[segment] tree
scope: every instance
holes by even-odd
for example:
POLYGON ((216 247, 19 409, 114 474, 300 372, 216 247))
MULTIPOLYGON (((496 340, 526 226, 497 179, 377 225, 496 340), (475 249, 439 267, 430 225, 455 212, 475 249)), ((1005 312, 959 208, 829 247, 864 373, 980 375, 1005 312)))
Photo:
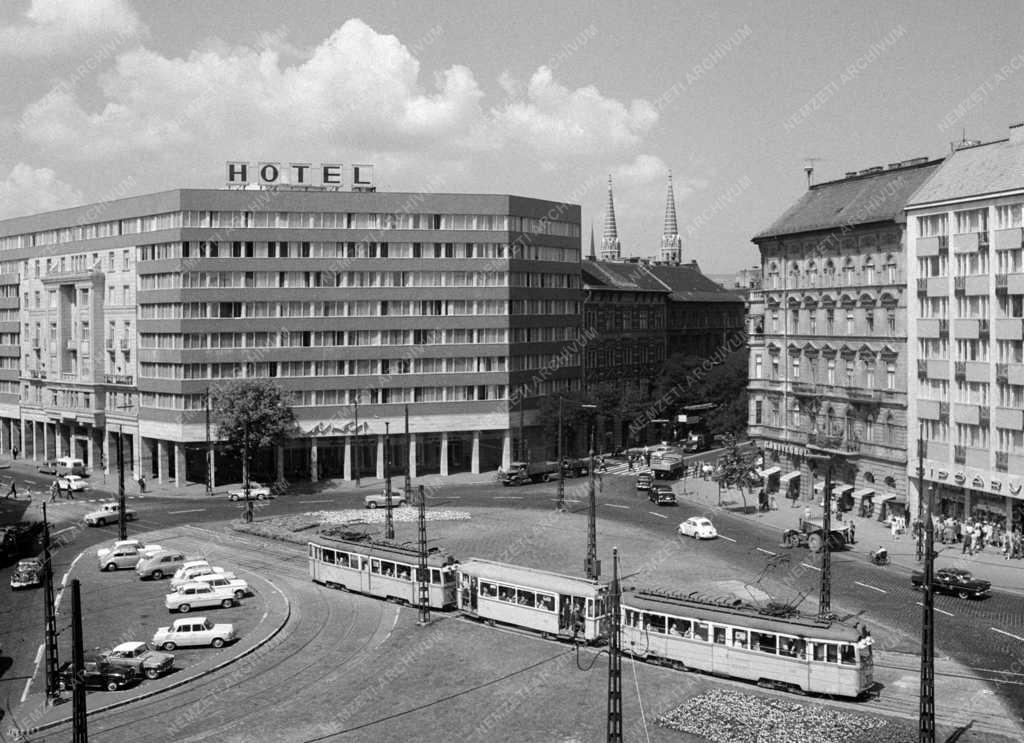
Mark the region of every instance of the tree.
POLYGON ((217 438, 230 450, 237 452, 241 458, 244 488, 248 496, 250 474, 250 458, 254 452, 279 445, 295 432, 297 426, 294 414, 284 391, 274 383, 261 380, 239 380, 231 383, 220 389, 210 391, 212 413, 217 423, 217 438))
POLYGON ((715 365, 705 364, 705 359, 676 353, 666 360, 655 384, 654 400, 671 400, 667 408, 659 413, 660 417, 671 418, 688 406, 711 403, 716 407, 705 416, 708 429, 713 432, 741 434, 746 428, 748 412, 746 387, 748 383, 748 352, 744 347, 735 350, 715 365))
POLYGON ((562 405, 562 421, 563 453, 567 456, 572 453, 572 442, 585 435, 592 410, 580 406, 590 402, 581 392, 570 392, 560 396, 556 394, 541 398, 538 404, 538 418, 545 441, 552 442, 552 457, 556 456, 558 436, 559 398, 564 398, 562 405))
POLYGON ((721 485, 729 489, 734 487, 738 489, 743 500, 745 512, 748 507, 744 488, 750 486, 754 479, 758 477, 756 470, 756 450, 749 448, 741 449, 735 435, 727 432, 721 439, 725 452, 721 457, 714 475, 721 485))

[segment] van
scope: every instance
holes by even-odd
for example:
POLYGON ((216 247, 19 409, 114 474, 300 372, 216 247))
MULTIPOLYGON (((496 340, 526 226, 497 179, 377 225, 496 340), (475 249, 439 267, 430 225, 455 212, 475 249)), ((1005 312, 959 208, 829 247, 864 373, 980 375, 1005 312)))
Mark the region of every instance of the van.
POLYGON ((69 475, 86 476, 86 469, 83 460, 71 457, 62 457, 56 460, 56 475, 69 475))

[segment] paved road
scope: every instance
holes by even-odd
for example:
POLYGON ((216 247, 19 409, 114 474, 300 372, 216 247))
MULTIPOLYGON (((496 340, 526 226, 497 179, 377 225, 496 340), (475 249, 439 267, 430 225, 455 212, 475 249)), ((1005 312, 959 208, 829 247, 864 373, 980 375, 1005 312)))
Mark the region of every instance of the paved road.
MULTIPOLYGON (((977 675, 1000 680, 998 691, 1021 717, 1024 713, 1024 622, 1018 597, 998 592, 985 601, 962 601, 946 596, 937 597, 937 650, 976 670, 977 675)), ((841 615, 859 614, 871 625, 889 628, 893 641, 886 649, 914 653, 919 649, 920 595, 910 590, 907 572, 896 567, 878 568, 867 563, 861 550, 833 555, 832 608, 841 615)), ((803 550, 780 549, 778 530, 760 525, 756 517, 714 511, 711 515, 724 538, 699 546, 732 563, 741 579, 755 583, 761 572, 786 581, 792 593, 777 598, 796 601, 803 593, 814 599, 818 596, 819 559, 803 550)), ((638 524, 657 533, 671 534, 683 518, 701 513, 703 508, 681 497, 679 507, 656 507, 634 490, 632 477, 604 475, 599 496, 599 518, 638 524)), ((149 496, 131 501, 142 517, 131 530, 143 531, 189 523, 211 522, 236 517, 242 506, 222 498, 187 499, 149 496)), ((447 487, 428 496, 431 505, 485 506, 493 504, 542 509, 555 507, 556 483, 504 488, 495 482, 447 487)), ((260 513, 275 514, 361 505, 361 493, 349 492, 281 497, 261 506, 260 513)), ((12 608, 1 615, 6 621, 5 647, 27 627, 41 627, 42 609, 38 592, 18 595, 12 608)), ((37 633, 20 649, 13 647, 14 666, 0 678, 0 697, 9 695, 12 682, 24 677, 27 650, 34 654, 40 637, 37 633)), ((572 509, 586 509, 587 487, 585 478, 566 481, 567 504, 572 509)), ((116 526, 79 532, 70 552, 116 535, 116 526)), ((67 523, 92 506, 78 501, 54 506, 59 523, 67 523)), ((71 557, 58 553, 57 566, 71 557)))

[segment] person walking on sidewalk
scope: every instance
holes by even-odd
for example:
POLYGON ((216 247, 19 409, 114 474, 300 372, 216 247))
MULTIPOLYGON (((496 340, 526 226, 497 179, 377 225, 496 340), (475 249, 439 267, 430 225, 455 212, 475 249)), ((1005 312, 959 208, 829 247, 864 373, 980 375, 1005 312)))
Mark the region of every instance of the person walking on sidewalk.
POLYGON ((140 493, 144 494, 146 491, 146 482, 144 477, 140 476, 137 481, 140 489, 140 493))
POLYGON ((59 486, 57 480, 55 480, 51 483, 50 490, 50 503, 55 503, 59 490, 59 486))
POLYGON ((9 489, 6 495, 6 498, 13 498, 17 501, 18 495, 15 481, 12 479, 9 489))

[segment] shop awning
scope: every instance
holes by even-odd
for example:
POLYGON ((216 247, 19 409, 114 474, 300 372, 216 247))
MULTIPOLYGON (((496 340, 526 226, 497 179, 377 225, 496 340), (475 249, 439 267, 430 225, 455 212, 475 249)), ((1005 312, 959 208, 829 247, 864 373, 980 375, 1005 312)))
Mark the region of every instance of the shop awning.
POLYGON ((895 494, 894 495, 891 501, 895 504, 907 505, 907 498, 905 495, 895 494))
POLYGON ((875 489, 865 488, 855 491, 852 496, 856 499, 861 499, 875 495, 875 489))
POLYGON ((816 482, 813 488, 814 492, 819 494, 823 491, 825 482, 823 480, 816 482))
POLYGON ((876 503, 881 503, 889 501, 894 499, 897 497, 895 493, 884 493, 879 495, 876 495, 875 499, 876 503))
POLYGON ((781 476, 780 479, 780 483, 787 484, 791 481, 795 479, 800 477, 801 473, 800 471, 793 471, 781 476))
POLYGON ((833 496, 837 497, 841 497, 853 490, 853 486, 844 484, 840 484, 833 487, 833 496))
POLYGON ((773 466, 763 470, 757 470, 757 474, 761 477, 766 479, 771 476, 777 474, 781 472, 781 468, 778 466, 773 466))

